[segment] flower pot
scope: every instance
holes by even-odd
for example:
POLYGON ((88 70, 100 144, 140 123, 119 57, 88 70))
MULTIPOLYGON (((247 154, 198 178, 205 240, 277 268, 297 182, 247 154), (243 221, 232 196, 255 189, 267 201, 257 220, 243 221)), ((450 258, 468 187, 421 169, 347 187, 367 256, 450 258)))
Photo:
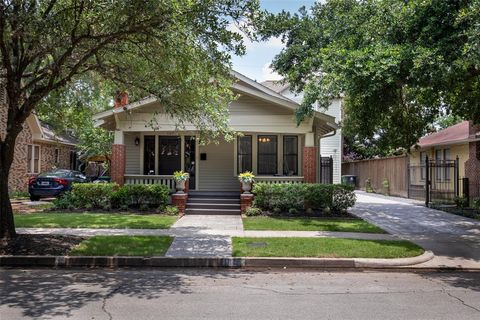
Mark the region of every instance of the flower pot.
POLYGON ((186 180, 176 180, 176 187, 177 193, 184 193, 185 188, 186 180))
POLYGON ((250 193, 251 187, 252 189, 252 184, 249 182, 242 182, 241 185, 242 185, 242 189, 243 193, 247 193, 246 194, 250 193))

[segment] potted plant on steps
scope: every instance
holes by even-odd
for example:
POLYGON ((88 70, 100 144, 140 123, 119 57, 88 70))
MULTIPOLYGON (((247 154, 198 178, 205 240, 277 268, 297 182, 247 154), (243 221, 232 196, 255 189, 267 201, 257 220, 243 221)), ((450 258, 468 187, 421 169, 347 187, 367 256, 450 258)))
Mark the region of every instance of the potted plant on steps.
POLYGON ((241 182, 242 192, 248 194, 252 188, 252 184, 254 181, 255 176, 252 172, 246 171, 247 172, 240 173, 238 177, 239 181, 241 182))
POLYGON ((182 170, 180 171, 175 171, 173 175, 173 177, 176 183, 176 187, 177 193, 184 193, 186 181, 189 177, 189 176, 190 175, 182 170))

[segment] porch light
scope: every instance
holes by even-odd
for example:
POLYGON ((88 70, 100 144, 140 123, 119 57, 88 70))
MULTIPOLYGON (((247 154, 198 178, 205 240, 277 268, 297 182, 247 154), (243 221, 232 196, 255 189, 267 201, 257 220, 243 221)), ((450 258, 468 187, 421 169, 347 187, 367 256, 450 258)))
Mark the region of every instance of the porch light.
POLYGON ((137 147, 140 143, 140 140, 137 136, 134 141, 134 142, 137 147))
POLYGON ((265 137, 263 138, 259 138, 258 141, 263 143, 270 142, 270 138, 265 137))

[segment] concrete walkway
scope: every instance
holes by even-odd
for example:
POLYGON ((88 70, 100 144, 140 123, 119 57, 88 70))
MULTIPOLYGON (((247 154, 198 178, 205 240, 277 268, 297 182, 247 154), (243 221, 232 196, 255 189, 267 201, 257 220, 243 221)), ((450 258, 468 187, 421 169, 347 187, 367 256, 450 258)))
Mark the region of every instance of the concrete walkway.
POLYGON ((437 266, 454 267, 460 266, 480 268, 480 221, 475 220, 424 207, 418 201, 378 195, 373 195, 362 192, 357 192, 357 204, 350 212, 377 225, 392 234, 400 238, 409 240, 418 244, 428 250, 433 251, 436 257, 426 264, 437 266))

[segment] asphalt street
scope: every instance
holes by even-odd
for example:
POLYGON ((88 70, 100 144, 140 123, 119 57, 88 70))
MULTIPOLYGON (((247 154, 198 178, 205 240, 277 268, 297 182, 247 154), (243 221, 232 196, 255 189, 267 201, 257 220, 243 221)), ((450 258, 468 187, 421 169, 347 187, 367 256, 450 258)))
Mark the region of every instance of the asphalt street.
POLYGON ((120 270, 24 269, 0 269, 0 320, 27 319, 464 319, 480 319, 480 273, 414 273, 380 272, 329 272, 286 270, 262 270, 258 271, 199 269, 124 269, 120 270))

